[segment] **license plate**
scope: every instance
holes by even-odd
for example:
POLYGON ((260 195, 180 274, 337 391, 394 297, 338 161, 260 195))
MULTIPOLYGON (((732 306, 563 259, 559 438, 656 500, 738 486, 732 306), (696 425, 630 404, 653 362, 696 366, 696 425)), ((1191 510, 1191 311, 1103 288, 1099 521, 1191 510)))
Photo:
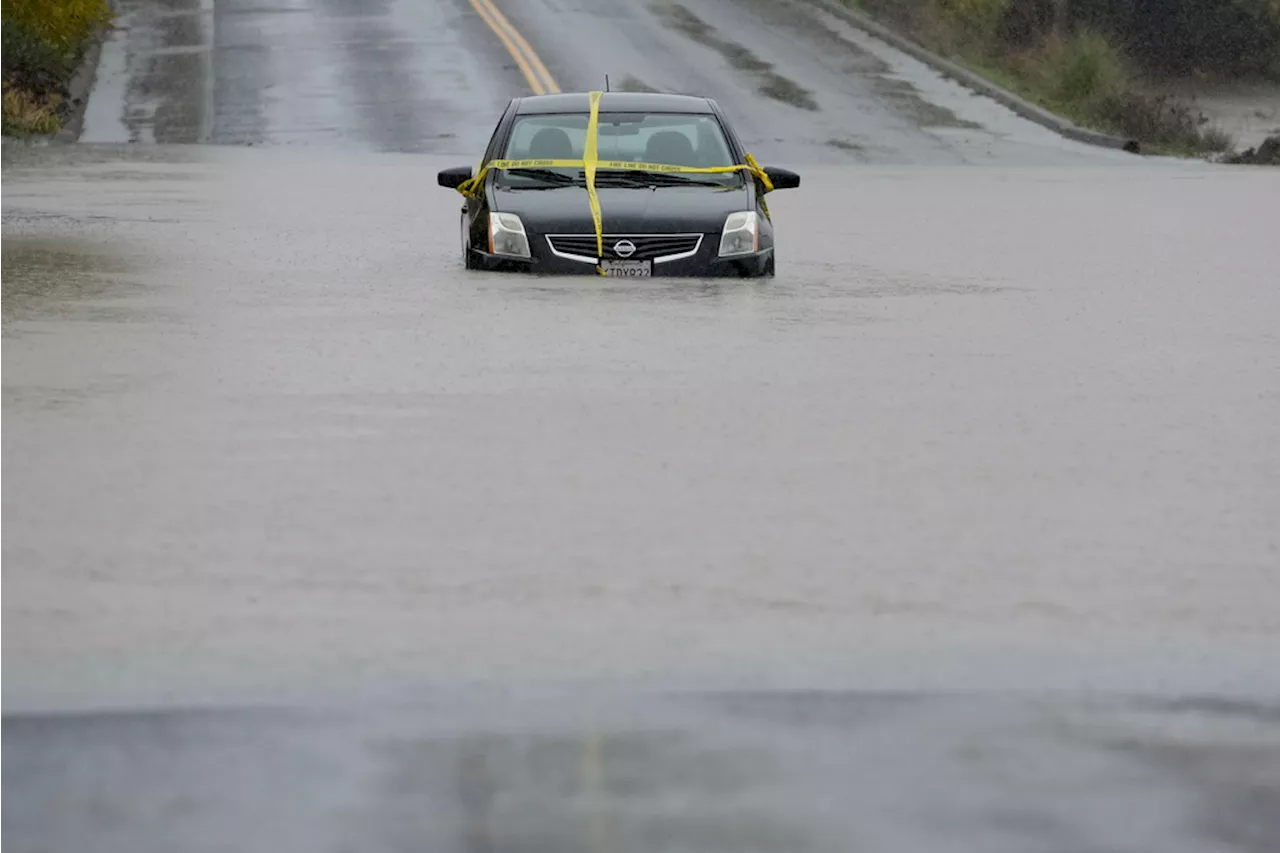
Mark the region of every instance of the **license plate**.
POLYGON ((602 260, 601 265, 606 276, 621 277, 651 277, 651 261, 618 261, 602 260))

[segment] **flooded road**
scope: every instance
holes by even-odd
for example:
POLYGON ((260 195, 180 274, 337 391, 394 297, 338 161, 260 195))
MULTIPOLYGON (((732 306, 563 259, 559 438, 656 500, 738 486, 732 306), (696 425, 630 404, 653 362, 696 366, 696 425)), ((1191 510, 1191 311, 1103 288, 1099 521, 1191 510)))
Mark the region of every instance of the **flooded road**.
POLYGON ((966 850, 1271 850, 1280 834, 1280 612, 1273 603, 1280 553, 1280 293, 1276 287, 1280 178, 1271 172, 1144 159, 1067 143, 957 89, 805 4, 720 3, 501 4, 562 89, 593 87, 606 71, 631 88, 700 88, 720 101, 764 163, 800 170, 803 188, 769 197, 779 233, 778 278, 767 281, 532 279, 464 272, 457 254, 457 196, 434 185, 437 169, 474 162, 502 105, 529 81, 469 2, 173 3, 122 2, 127 25, 106 48, 80 147, 4 148, 3 260, 5 836, 19 850, 966 850))
POLYGON ((411 679, 540 680, 557 677, 902 686, 1141 686, 1134 678, 1250 693, 1280 680, 1268 665, 1280 619, 1271 599, 1280 498, 1274 262, 1268 231, 1280 198, 1270 174, 1181 166, 1131 170, 836 169, 774 204, 781 245, 778 279, 765 283, 673 281, 625 284, 465 274, 456 256, 456 199, 431 183, 445 160, 405 155, 293 155, 262 149, 78 149, 24 152, 6 168, 4 263, 6 674, 12 701, 80 705, 135 699, 205 701, 411 679), (969 647, 1007 658, 1013 668, 975 667, 969 647), (1073 663, 1044 670, 1034 648, 1073 663), (1117 648, 1130 648, 1153 668, 1129 667, 1117 648), (1217 658, 1172 661, 1178 645, 1217 658), (1024 199, 1051 198, 1030 217, 1024 199))

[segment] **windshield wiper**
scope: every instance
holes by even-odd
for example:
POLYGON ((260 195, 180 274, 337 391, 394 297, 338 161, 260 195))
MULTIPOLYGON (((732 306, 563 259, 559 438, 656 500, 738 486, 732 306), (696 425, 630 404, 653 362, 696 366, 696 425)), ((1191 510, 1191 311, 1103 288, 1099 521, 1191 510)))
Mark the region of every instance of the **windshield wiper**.
MULTIPOLYGON (((596 173, 596 184, 606 184, 615 182, 637 187, 648 187, 661 185, 672 186, 680 185, 705 186, 724 188, 731 185, 718 181, 687 174, 633 169, 629 170, 602 170, 596 173)), ((546 183, 540 187, 511 187, 524 189, 549 188, 556 186, 581 185, 583 180, 581 171, 571 175, 545 168, 530 167, 526 168, 513 168, 506 171, 546 183)))
POLYGON ((580 179, 574 175, 568 175, 545 168, 514 168, 506 171, 558 185, 566 185, 578 183, 580 179))
POLYGON ((608 171, 597 173, 597 180, 603 175, 615 175, 646 186, 659 184, 676 185, 686 185, 724 187, 729 186, 722 182, 704 177, 698 177, 696 173, 692 174, 631 169, 632 170, 608 171))
POLYGON ((631 187, 647 188, 653 185, 653 181, 646 178, 642 175, 610 170, 597 172, 595 179, 596 186, 621 185, 631 187))

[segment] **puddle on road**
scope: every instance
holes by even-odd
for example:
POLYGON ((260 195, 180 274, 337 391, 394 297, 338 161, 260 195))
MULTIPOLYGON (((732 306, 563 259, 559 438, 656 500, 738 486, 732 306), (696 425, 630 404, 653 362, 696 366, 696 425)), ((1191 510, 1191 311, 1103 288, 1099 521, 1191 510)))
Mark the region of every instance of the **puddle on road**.
POLYGON ((775 72, 773 64, 761 59, 743 45, 720 37, 715 29, 682 5, 674 3, 655 3, 651 8, 663 21, 666 26, 718 51, 736 68, 756 75, 759 79, 758 91, 771 99, 810 111, 818 111, 819 107, 811 92, 793 81, 775 72))
POLYGON ((118 317, 120 309, 103 305, 103 300, 122 295, 131 288, 120 276, 129 270, 124 260, 107 246, 65 237, 6 235, 2 247, 2 311, 5 337, 11 335, 11 322, 33 318, 78 316, 93 319, 112 319, 118 317))

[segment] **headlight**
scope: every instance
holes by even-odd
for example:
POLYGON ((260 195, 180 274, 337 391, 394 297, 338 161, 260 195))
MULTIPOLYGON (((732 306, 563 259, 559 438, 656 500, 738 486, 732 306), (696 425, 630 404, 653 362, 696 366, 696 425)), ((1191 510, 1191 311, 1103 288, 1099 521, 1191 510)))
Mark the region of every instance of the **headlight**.
POLYGON ((759 239, 757 214, 751 210, 731 214, 727 217, 719 248, 719 256, 729 256, 753 253, 758 251, 759 239))
POLYGON ((516 214, 492 212, 489 215, 489 251, 493 254, 526 258, 530 257, 529 243, 521 220, 516 214))

